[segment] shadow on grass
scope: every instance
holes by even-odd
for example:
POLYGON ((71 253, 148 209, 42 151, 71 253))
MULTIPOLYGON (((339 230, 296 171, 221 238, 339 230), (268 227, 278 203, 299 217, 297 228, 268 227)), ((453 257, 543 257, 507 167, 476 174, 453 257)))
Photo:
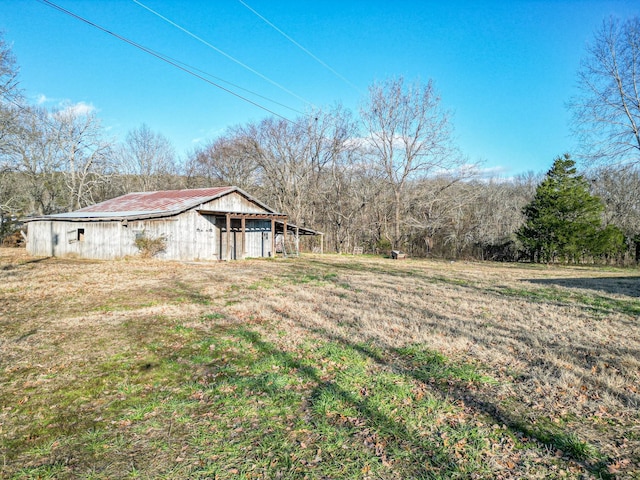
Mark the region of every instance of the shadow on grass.
POLYGON ((640 297, 640 276, 628 276, 626 277, 607 277, 585 278, 556 278, 534 279, 525 279, 524 281, 536 284, 547 285, 554 285, 564 287, 597 291, 612 294, 618 294, 633 297, 640 297))
POLYGON ((158 298, 171 303, 182 303, 198 305, 210 305, 212 300, 210 296, 202 293, 202 285, 198 283, 189 283, 173 279, 166 282, 159 288, 153 290, 152 293, 158 296, 158 298))
MULTIPOLYGON (((464 467, 460 468, 456 459, 444 446, 433 442, 381 412, 367 397, 360 396, 344 389, 336 381, 328 380, 323 377, 319 369, 305 364, 291 355, 262 340, 258 333, 244 329, 234 331, 234 335, 249 342, 263 355, 275 358, 284 365, 295 369, 304 377, 315 385, 308 399, 312 403, 322 398, 328 397, 345 404, 356 410, 363 421, 363 425, 357 424, 358 420, 345 418, 333 425, 334 428, 363 428, 367 427, 376 430, 381 434, 385 436, 388 443, 384 450, 388 451, 392 445, 403 451, 410 450, 420 460, 411 462, 409 475, 413 478, 439 478, 452 474, 464 472, 464 467)), ((355 351, 367 352, 345 342, 345 346, 355 351)), ((386 459, 386 454, 376 453, 383 463, 386 459)))
POLYGON ((185 299, 189 303, 204 305, 208 305, 211 303, 211 299, 208 295, 201 293, 199 286, 176 280, 173 285, 173 287, 168 290, 179 299, 185 299))
POLYGON ((566 432, 556 425, 529 422, 526 417, 527 413, 515 405, 502 406, 499 402, 469 388, 468 382, 458 375, 455 367, 450 372, 443 364, 437 352, 424 358, 414 356, 406 350, 383 346, 384 350, 389 353, 389 359, 385 358, 374 348, 360 344, 355 344, 344 338, 332 335, 331 340, 338 342, 367 356, 375 362, 403 375, 409 376, 427 385, 437 386, 432 391, 439 394, 442 398, 452 397, 490 417, 494 423, 506 425, 513 433, 521 432, 524 436, 534 439, 545 446, 561 450, 565 454, 581 464, 590 472, 601 478, 614 478, 608 471, 607 466, 610 460, 606 458, 591 445, 580 440, 575 434, 566 432), (457 382, 455 378, 447 378, 449 373, 453 377, 458 376, 457 382))
POLYGON ((404 269, 397 269, 397 267, 405 265, 404 263, 399 264, 394 261, 389 261, 389 265, 374 263, 365 263, 355 260, 350 261, 346 263, 335 263, 327 261, 317 260, 310 260, 309 264, 317 266, 323 269, 333 269, 342 270, 348 272, 378 273, 393 276, 400 276, 405 277, 408 275, 414 275, 415 272, 404 269))
MULTIPOLYGON (((535 351, 544 350, 561 352, 565 359, 571 361, 572 367, 575 372, 581 372, 582 381, 617 398, 628 408, 634 409, 638 402, 638 395, 618 388, 613 388, 605 382, 590 374, 591 369, 604 359, 608 359, 611 354, 610 347, 605 344, 584 341, 579 344, 562 347, 562 341, 554 338, 549 338, 523 330, 515 325, 501 324, 494 329, 492 349, 501 351, 505 356, 510 355, 509 348, 525 346, 525 351, 535 351)), ((444 325, 442 332, 457 338, 466 338, 479 345, 486 343, 486 338, 483 333, 476 331, 473 327, 462 322, 458 323, 459 327, 453 325, 450 318, 431 311, 418 309, 408 303, 403 306, 402 311, 414 311, 417 316, 433 319, 428 325, 432 328, 437 329, 444 325)), ((546 370, 557 375, 563 370, 562 363, 537 355, 533 359, 522 359, 533 367, 543 365, 546 370)), ((616 346, 615 354, 618 358, 627 355, 634 357, 640 356, 640 350, 616 346)))
MULTIPOLYGON (((477 388, 471 388, 471 382, 477 385, 485 380, 471 365, 457 365, 435 351, 421 349, 414 351, 410 348, 394 348, 384 344, 381 349, 367 344, 358 344, 340 336, 330 335, 327 340, 359 353, 396 374, 418 381, 442 401, 459 401, 490 419, 494 424, 505 425, 512 434, 519 433, 549 448, 562 450, 564 456, 582 465, 585 469, 601 478, 613 478, 606 468, 611 461, 590 444, 582 441, 574 433, 563 430, 561 426, 539 420, 530 421, 527 417, 527 411, 516 403, 501 402, 477 388)), ((287 353, 279 350, 261 339, 260 334, 243 329, 235 332, 238 337, 250 342, 260 353, 278 358, 284 365, 297 370, 315 384, 309 401, 328 396, 355 409, 364 420, 368 428, 373 428, 389 438, 395 445, 413 451, 425 466, 410 474, 428 477, 436 472, 438 477, 461 472, 457 460, 446 447, 421 436, 416 432, 386 415, 367 399, 344 389, 334 381, 325 380, 318 369, 302 363, 287 353)))
POLYGON ((10 271, 27 265, 40 263, 45 262, 54 258, 55 257, 39 257, 31 259, 24 261, 19 261, 15 263, 8 263, 0 266, 0 271, 10 271))
MULTIPOLYGON (((322 268, 355 272, 376 273, 392 276, 413 277, 432 283, 448 284, 453 286, 467 288, 487 294, 517 296, 529 299, 546 301, 551 300, 583 303, 584 307, 605 312, 618 311, 631 315, 640 315, 640 305, 633 301, 614 299, 602 296, 594 296, 593 298, 581 297, 574 298, 573 296, 558 292, 553 292, 557 298, 549 298, 549 292, 539 292, 523 289, 519 290, 495 288, 491 288, 475 285, 473 281, 434 274, 428 274, 420 271, 401 269, 395 269, 396 265, 392 264, 385 266, 377 264, 367 264, 356 262, 341 264, 312 260, 310 263, 322 268)), ((617 294, 640 298, 640 276, 629 276, 625 277, 568 278, 544 279, 521 279, 532 284, 566 287, 603 292, 610 294, 617 294)))

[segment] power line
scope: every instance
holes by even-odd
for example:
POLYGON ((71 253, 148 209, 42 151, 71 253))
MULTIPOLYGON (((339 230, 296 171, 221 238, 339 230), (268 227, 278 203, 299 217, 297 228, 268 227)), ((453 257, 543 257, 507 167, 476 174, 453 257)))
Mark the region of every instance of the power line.
POLYGON ((137 0, 132 1, 160 18, 171 25, 175 27, 217 52, 268 82, 292 96, 305 103, 313 107, 314 105, 309 101, 300 96, 254 69, 238 60, 234 57, 215 46, 164 16, 137 0))
POLYGON ((102 31, 161 60, 183 71, 220 89, 240 99, 280 118, 291 123, 289 119, 257 103, 204 77, 181 65, 176 61, 164 55, 154 51, 88 20, 83 17, 63 8, 49 0, 38 0, 38 1, 67 15, 102 31))
POLYGON ((202 74, 231 86, 237 89, 251 94, 257 97, 301 115, 305 115, 305 113, 292 107, 286 105, 263 95, 223 79, 191 65, 185 63, 179 60, 150 49, 148 49, 152 52, 194 71, 202 74))
POLYGON ((358 93, 362 94, 362 92, 359 88, 329 65, 296 41, 254 9, 242 0, 238 0, 238 2, 248 9, 267 24, 308 55, 316 61, 350 86, 355 89, 358 93))

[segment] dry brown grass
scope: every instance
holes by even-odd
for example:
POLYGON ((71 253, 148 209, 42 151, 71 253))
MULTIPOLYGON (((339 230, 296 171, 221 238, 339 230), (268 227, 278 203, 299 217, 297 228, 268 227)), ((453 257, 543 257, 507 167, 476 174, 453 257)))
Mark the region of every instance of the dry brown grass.
MULTIPOLYGON (((287 352, 311 338, 328 339, 348 345, 374 344, 387 351, 419 342, 453 358, 482 365, 498 382, 476 390, 453 385, 444 393, 462 404, 470 416, 478 414, 524 438, 530 437, 548 449, 549 462, 561 459, 558 476, 580 477, 608 473, 623 478, 640 476, 640 274, 635 270, 602 270, 591 268, 533 266, 411 260, 400 262, 374 258, 326 255, 284 260, 253 260, 229 263, 185 263, 132 259, 112 262, 30 258, 20 249, 0 249, 0 387, 5 401, 30 402, 23 392, 27 387, 56 391, 79 378, 83 366, 143 343, 164 319, 181 320, 187 327, 203 315, 220 312, 218 323, 249 324, 287 352), (606 467, 598 473, 557 447, 561 439, 541 435, 546 431, 558 431, 593 446, 605 457, 606 467)), ((0 405, 0 437, 20 437, 12 404, 0 405)), ((503 461, 510 466, 501 474, 504 478, 528 475, 522 451, 503 461)), ((405 368, 386 358, 384 368, 405 368)))

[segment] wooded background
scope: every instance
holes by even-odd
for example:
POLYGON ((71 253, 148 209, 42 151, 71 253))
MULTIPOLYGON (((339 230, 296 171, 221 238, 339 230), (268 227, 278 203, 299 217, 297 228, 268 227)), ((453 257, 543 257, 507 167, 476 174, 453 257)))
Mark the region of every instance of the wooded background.
MULTIPOLYGON (((0 237, 13 233, 23 217, 69 211, 130 192, 229 185, 236 185, 288 216, 291 223, 325 232, 325 250, 351 254, 356 246, 370 253, 385 253, 393 248, 405 251, 411 255, 510 261, 535 259, 527 254, 521 235, 527 209, 546 175, 537 171, 509 178, 487 178, 481 175, 481 165, 472 165, 454 143, 452 121, 431 81, 423 83, 394 78, 371 85, 359 111, 354 113, 338 105, 330 109, 313 111, 292 120, 274 117, 233 127, 180 158, 167 138, 144 124, 128 133, 123 141, 110 140, 97 115, 66 107, 50 110, 26 103, 19 88, 17 62, 7 44, 0 37, 0 237)), ((640 99, 637 89, 637 67, 640 63, 640 22, 637 17, 629 20, 607 19, 597 33, 578 74, 579 94, 568 103, 574 115, 575 134, 584 146, 576 155, 582 160, 581 181, 602 206, 598 211, 602 228, 615 227, 624 237, 624 249, 600 255, 576 255, 572 261, 634 263, 640 236, 640 99)))

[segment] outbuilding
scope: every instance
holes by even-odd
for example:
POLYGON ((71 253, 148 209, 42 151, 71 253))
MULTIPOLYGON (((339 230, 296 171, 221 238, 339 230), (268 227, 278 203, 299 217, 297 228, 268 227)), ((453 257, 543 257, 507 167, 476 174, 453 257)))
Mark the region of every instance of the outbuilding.
POLYGON ((156 257, 171 260, 232 260, 250 257, 272 257, 279 251, 285 253, 299 252, 299 235, 322 235, 317 231, 288 224, 286 214, 278 212, 237 187, 222 187, 131 193, 71 212, 31 218, 27 219, 27 251, 34 256, 73 256, 96 259, 113 259, 140 254, 140 238, 159 240, 162 246, 156 257))

